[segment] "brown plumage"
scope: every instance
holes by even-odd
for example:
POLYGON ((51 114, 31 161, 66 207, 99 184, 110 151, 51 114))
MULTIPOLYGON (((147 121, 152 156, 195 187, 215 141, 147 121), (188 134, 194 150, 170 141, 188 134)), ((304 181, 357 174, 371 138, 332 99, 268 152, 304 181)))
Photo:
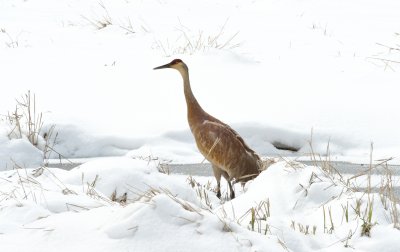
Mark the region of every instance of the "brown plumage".
POLYGON ((217 181, 217 196, 221 197, 220 186, 221 175, 228 181, 230 192, 230 196, 232 199, 235 197, 231 182, 233 179, 237 182, 245 182, 256 177, 260 172, 262 165, 260 157, 251 149, 248 146, 236 131, 234 131, 231 127, 205 112, 199 104, 193 94, 190 85, 188 68, 184 62, 178 58, 169 63, 155 68, 154 69, 172 68, 178 70, 183 78, 184 86, 184 92, 187 105, 187 113, 189 125, 195 139, 198 149, 207 160, 212 164, 214 175, 217 181))

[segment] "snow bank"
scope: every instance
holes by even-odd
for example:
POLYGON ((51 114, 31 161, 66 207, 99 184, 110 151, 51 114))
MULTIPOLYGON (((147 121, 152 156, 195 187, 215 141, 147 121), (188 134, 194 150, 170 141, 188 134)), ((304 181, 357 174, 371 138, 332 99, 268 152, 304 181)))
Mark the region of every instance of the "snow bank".
POLYGON ((86 163, 70 171, 53 168, 45 169, 22 169, 0 172, 0 239, 3 249, 10 251, 51 251, 55 246, 61 251, 160 251, 203 251, 207 250, 230 251, 346 251, 350 247, 357 251, 373 251, 384 246, 386 251, 398 251, 400 247, 397 239, 399 231, 392 226, 390 207, 384 206, 378 193, 367 194, 351 190, 359 185, 344 184, 338 175, 330 174, 317 167, 306 166, 293 162, 279 162, 271 166, 254 180, 246 184, 244 190, 236 184, 237 198, 226 202, 217 199, 212 189, 215 184, 214 179, 197 177, 189 179, 181 175, 168 175, 158 172, 158 162, 121 157, 117 158, 100 158, 86 163), (367 217, 368 202, 371 202, 372 210, 370 237, 361 236, 362 226, 367 217), (206 185, 208 179, 213 181, 211 185, 206 185), (24 243, 17 242, 24 236, 24 243))
POLYGON ((232 221, 221 218, 214 214, 202 204, 195 191, 185 180, 157 172, 156 164, 128 158, 105 158, 88 162, 70 171, 55 169, 35 170, 29 169, 23 170, 5 171, 0 173, 1 208, 0 213, 0 228, 2 248, 8 251, 51 251, 48 249, 56 247, 61 251, 82 250, 95 251, 124 251, 128 250, 141 251, 200 251, 216 249, 220 251, 261 251, 267 247, 275 251, 285 251, 274 237, 266 237, 248 230, 232 221), (116 189, 118 199, 123 193, 127 193, 127 204, 119 204, 111 201, 111 196, 116 189), (24 243, 16 242, 24 236, 24 243))
MULTIPOLYGON (((50 143, 55 143, 54 148, 57 152, 52 152, 50 156, 52 158, 59 158, 59 154, 66 158, 87 158, 92 157, 115 156, 121 156, 125 154, 130 150, 138 148, 146 142, 145 138, 136 138, 113 136, 96 135, 92 132, 89 132, 74 125, 69 124, 65 125, 56 125, 54 130, 57 134, 53 134, 50 143)), ((42 131, 46 132, 50 125, 46 125, 42 131)))
POLYGON ((9 137, 10 131, 8 125, 0 121, 0 170, 12 169, 15 167, 34 167, 42 164, 43 158, 43 153, 37 148, 33 146, 25 136, 19 139, 9 137))
POLYGON ((281 162, 271 166, 253 181, 247 185, 247 191, 235 199, 220 206, 215 212, 220 215, 237 221, 245 226, 251 226, 251 216, 249 209, 254 208, 256 214, 255 229, 259 232, 266 232, 278 236, 291 251, 345 251, 350 247, 358 251, 373 251, 377 248, 384 247, 389 251, 396 251, 400 250, 400 244, 396 241, 400 231, 395 229, 390 219, 391 214, 382 203, 379 193, 372 193, 368 196, 365 192, 358 192, 354 191, 359 185, 352 185, 352 179, 347 186, 345 180, 341 181, 339 175, 330 175, 318 167, 307 166, 294 162, 281 162), (361 236, 362 225, 368 211, 368 197, 370 197, 373 211, 371 222, 373 226, 371 230, 371 238, 361 236), (380 238, 383 234, 388 234, 384 240, 380 238), (357 203, 361 213, 357 213, 357 203))
MULTIPOLYGON (((124 156, 136 158, 153 158, 165 162, 182 164, 189 163, 200 163, 204 159, 197 148, 190 130, 171 131, 158 136, 137 138, 106 135, 98 135, 73 125, 57 125, 49 141, 54 151, 47 151, 47 156, 54 159, 65 158, 70 159, 115 156, 124 156)), ((369 155, 360 156, 354 153, 361 147, 341 134, 334 135, 322 132, 315 132, 311 137, 311 132, 304 132, 256 124, 234 124, 232 126, 256 152, 265 157, 272 156, 287 156, 307 158, 311 152, 310 143, 312 138, 313 150, 316 155, 325 155, 329 144, 329 152, 332 160, 339 160, 365 163, 369 162, 369 155), (273 146, 276 142, 299 149, 298 153, 279 150, 273 146)), ((8 126, 0 126, 4 133, 0 139, 0 170, 12 169, 15 163, 21 167, 35 167, 43 163, 43 146, 33 147, 26 138, 18 139, 11 139, 7 137, 8 126)), ((52 125, 45 125, 40 133, 42 138, 44 133, 48 131, 52 125)), ((376 159, 383 157, 374 152, 376 159)), ((395 158, 394 163, 399 163, 395 158)))
POLYGON ((34 167, 42 164, 43 156, 42 152, 35 147, 26 139, 11 139, 13 140, 6 139, 0 139, 0 170, 12 169, 16 166, 23 167, 34 167))
POLYGON ((174 195, 191 202, 199 204, 196 195, 191 191, 188 192, 186 183, 184 183, 172 176, 169 176, 158 171, 158 161, 153 161, 139 160, 125 157, 119 158, 102 158, 83 164, 69 172, 64 178, 65 182, 78 186, 82 184, 90 184, 94 183, 97 191, 109 197, 115 192, 117 198, 122 196, 126 192, 128 200, 133 201, 138 200, 144 192, 153 188, 157 189, 166 188, 174 195))
MULTIPOLYGON (((84 131, 73 125, 58 125, 56 128, 58 134, 55 149, 65 157, 70 158, 78 158, 126 155, 130 157, 152 157, 174 163, 200 163, 203 159, 196 146, 194 139, 190 130, 170 131, 158 136, 143 138, 134 138, 114 136, 105 136, 97 135, 84 131)), ((311 153, 310 146, 310 141, 312 140, 314 153, 322 155, 326 154, 326 149, 329 142, 330 154, 334 157, 343 157, 352 153, 352 151, 357 150, 360 146, 347 138, 342 134, 335 135, 324 132, 316 132, 311 135, 311 132, 302 132, 289 129, 267 126, 259 124, 248 124, 233 124, 232 126, 245 140, 254 150, 262 156, 274 156, 278 155, 295 156, 303 156, 311 153), (297 153, 293 152, 278 150, 274 145, 276 142, 299 150, 297 153)), ((58 158, 58 153, 52 153, 52 158, 58 158)))

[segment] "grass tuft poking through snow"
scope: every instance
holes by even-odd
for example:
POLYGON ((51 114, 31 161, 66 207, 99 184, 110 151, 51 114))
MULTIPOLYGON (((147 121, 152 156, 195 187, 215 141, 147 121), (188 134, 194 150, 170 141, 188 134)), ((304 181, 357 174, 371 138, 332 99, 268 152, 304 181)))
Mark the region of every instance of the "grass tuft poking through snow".
MULTIPOLYGON (((44 128, 44 122, 43 113, 37 111, 36 104, 36 97, 34 93, 32 96, 29 90, 19 98, 16 99, 16 103, 15 110, 7 114, 2 116, 6 120, 2 120, 6 129, 5 135, 6 133, 8 140, 4 145, 16 145, 17 150, 22 145, 26 146, 25 148, 32 149, 33 146, 37 149, 30 151, 36 153, 36 155, 32 155, 34 159, 30 160, 13 153, 9 154, 7 148, 4 148, 0 153, 0 157, 4 156, 9 158, 4 165, 0 161, 0 169, 4 169, 10 166, 16 166, 13 168, 20 168, 28 166, 32 164, 42 164, 47 167, 48 163, 48 160, 53 152, 57 152, 54 148, 58 135, 55 131, 55 125, 48 125, 44 128), (38 155, 41 155, 41 161, 38 155)), ((2 143, 0 138, 0 147, 2 143)))
POLYGON ((240 47, 241 43, 240 42, 236 42, 239 32, 230 35, 226 35, 226 27, 228 23, 228 20, 226 20, 219 30, 212 34, 208 34, 203 31, 194 32, 187 27, 182 24, 177 29, 177 38, 171 41, 167 38, 164 42, 160 40, 156 40, 156 47, 162 51, 165 57, 170 57, 174 55, 186 55, 184 54, 192 55, 196 53, 206 53, 212 49, 221 50, 231 50, 235 48, 240 47))
POLYGON ((29 90, 26 94, 22 95, 20 99, 16 99, 17 104, 14 111, 6 116, 11 128, 7 136, 11 139, 15 138, 20 139, 26 137, 32 145, 38 147, 40 139, 40 135, 39 134, 42 128, 44 123, 42 118, 43 114, 36 111, 36 97, 33 93, 33 98, 29 90))

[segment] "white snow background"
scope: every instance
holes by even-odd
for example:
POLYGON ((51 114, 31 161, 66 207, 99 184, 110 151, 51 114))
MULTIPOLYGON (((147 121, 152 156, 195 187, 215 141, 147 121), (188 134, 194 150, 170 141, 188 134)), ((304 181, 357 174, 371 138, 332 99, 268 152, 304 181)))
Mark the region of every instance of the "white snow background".
POLYGON ((398 185, 399 177, 372 177, 373 192, 366 194, 356 188, 365 187, 369 181, 367 175, 348 180, 323 168, 302 165, 289 161, 294 158, 309 159, 311 140, 316 154, 324 155, 329 142, 329 159, 369 163, 373 141, 373 164, 392 157, 391 163, 398 164, 400 149, 399 119, 400 3, 394 0, 348 0, 218 1, 60 0, 1 0, 0 5, 0 182, 0 251, 13 251, 218 251, 400 251, 399 232, 394 221, 399 205, 382 197, 386 184, 398 185), (262 157, 284 157, 243 188, 236 184, 237 198, 231 201, 219 200, 213 191, 214 178, 159 173, 164 161, 181 164, 202 162, 203 157, 198 153, 186 121, 186 110, 181 77, 173 70, 152 71, 154 67, 170 62, 173 58, 181 58, 189 67, 193 92, 205 110, 235 128, 262 157), (35 97, 35 111, 44 115, 37 146, 29 141, 27 125, 22 125, 22 136, 15 134, 17 125, 8 118, 15 110, 16 103, 29 89, 35 97), (43 167, 49 154, 54 160, 60 156, 86 163, 69 171, 43 167), (369 209, 373 209, 371 237, 361 235, 362 226, 368 216, 369 209), (54 151, 45 152, 43 136, 53 127, 54 151), (273 145, 274 141, 301 149, 297 153, 279 151, 273 145), (114 192, 116 198, 127 197, 127 203, 112 202, 114 192))

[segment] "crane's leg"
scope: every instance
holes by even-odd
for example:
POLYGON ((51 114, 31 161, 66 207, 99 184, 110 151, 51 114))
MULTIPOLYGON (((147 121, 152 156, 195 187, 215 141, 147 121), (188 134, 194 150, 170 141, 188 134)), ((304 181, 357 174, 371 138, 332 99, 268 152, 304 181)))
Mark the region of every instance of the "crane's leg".
POLYGON ((223 177, 227 180, 230 192, 230 198, 233 199, 235 198, 235 193, 232 186, 230 177, 227 172, 223 171, 222 176, 223 174, 223 177))
POLYGON ((217 182, 217 187, 216 189, 217 193, 216 195, 219 199, 221 197, 220 184, 221 176, 223 171, 218 167, 214 165, 212 165, 214 176, 215 177, 217 182))

